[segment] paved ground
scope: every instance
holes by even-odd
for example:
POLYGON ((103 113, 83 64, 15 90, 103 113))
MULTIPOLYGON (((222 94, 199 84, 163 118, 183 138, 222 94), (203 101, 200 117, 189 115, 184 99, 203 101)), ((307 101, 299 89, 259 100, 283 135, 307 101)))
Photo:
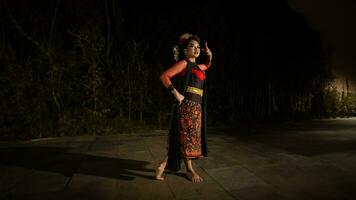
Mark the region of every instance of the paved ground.
POLYGON ((233 129, 226 129, 210 128, 209 133, 209 141, 210 154, 209 158, 193 163, 205 179, 203 183, 191 183, 184 177, 184 169, 178 173, 166 173, 166 182, 154 180, 154 169, 156 165, 165 154, 164 149, 166 139, 164 131, 144 132, 138 135, 90 136, 53 138, 24 142, 0 142, 0 199, 107 199, 208 199, 275 200, 286 199, 299 200, 320 199, 324 200, 331 199, 339 200, 356 199, 356 119, 326 120, 277 124, 248 124, 240 125, 233 129))

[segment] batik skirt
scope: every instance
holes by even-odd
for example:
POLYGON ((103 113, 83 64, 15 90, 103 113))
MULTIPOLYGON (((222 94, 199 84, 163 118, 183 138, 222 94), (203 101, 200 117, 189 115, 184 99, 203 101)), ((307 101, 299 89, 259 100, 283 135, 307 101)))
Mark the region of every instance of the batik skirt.
POLYGON ((201 138, 202 114, 201 104, 197 102, 186 99, 184 99, 180 105, 179 128, 180 137, 181 155, 184 158, 196 158, 201 157, 202 153, 201 138))

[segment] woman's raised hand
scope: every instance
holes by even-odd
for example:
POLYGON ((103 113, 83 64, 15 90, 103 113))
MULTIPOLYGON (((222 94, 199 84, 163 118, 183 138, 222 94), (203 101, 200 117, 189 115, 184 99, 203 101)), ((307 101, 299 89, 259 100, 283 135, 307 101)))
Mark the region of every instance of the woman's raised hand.
POLYGON ((210 49, 209 50, 208 46, 206 41, 204 47, 203 52, 208 56, 209 60, 212 60, 212 53, 210 49))

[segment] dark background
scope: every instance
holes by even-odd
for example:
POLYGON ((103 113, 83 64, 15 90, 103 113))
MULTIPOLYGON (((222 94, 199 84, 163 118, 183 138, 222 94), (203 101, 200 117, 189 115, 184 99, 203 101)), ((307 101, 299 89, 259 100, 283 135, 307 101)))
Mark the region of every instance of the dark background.
POLYGON ((187 32, 198 34, 204 43, 206 40, 213 53, 213 64, 208 73, 208 126, 227 126, 245 121, 265 121, 294 120, 342 116, 356 116, 356 101, 353 93, 339 93, 331 84, 335 77, 332 66, 337 50, 337 42, 327 42, 316 26, 302 14, 283 0, 263 1, 264 0, 227 2, 211 1, 171 1, 164 3, 149 1, 92 0, 78 1, 66 0, 36 1, 14 0, 1 0, 0 9, 0 57, 1 139, 24 139, 53 136, 88 134, 107 134, 134 131, 140 128, 168 128, 170 111, 173 98, 164 88, 159 79, 159 74, 173 63, 172 47, 175 45, 180 34, 187 32))

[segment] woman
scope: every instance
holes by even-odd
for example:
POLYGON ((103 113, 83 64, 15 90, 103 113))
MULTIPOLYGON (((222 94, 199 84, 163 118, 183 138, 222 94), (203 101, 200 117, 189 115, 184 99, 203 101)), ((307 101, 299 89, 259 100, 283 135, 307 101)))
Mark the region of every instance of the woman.
POLYGON ((206 80, 205 71, 211 66, 212 54, 206 43, 204 51, 206 54, 207 60, 205 64, 197 64, 196 61, 200 54, 200 40, 198 36, 186 33, 179 38, 179 45, 175 47, 175 53, 178 53, 180 49, 184 55, 184 59, 178 60, 178 56, 175 54, 176 63, 161 74, 160 78, 164 86, 174 95, 176 102, 173 108, 171 122, 171 126, 168 139, 168 155, 159 165, 156 170, 156 180, 165 180, 161 173, 166 169, 177 172, 180 168, 180 162, 183 158, 187 172, 187 177, 193 182, 200 182, 204 179, 197 174, 192 165, 192 160, 207 156, 205 104, 206 80), (174 77, 178 79, 177 84, 173 85, 171 79, 174 77))

